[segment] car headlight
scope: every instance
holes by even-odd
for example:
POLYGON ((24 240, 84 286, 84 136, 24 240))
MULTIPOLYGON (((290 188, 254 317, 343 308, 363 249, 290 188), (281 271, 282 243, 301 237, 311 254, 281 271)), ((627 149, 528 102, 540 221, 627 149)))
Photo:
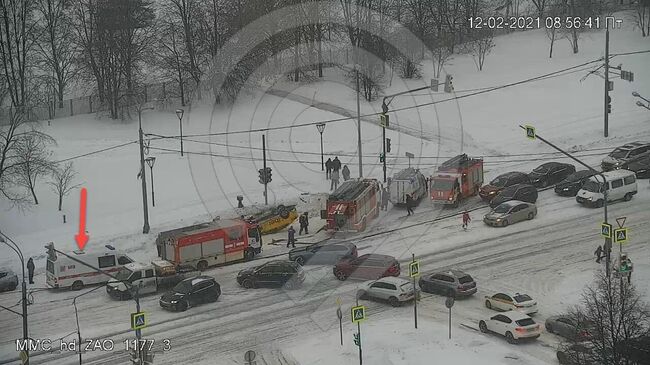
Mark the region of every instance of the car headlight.
POLYGON ((176 300, 171 300, 170 303, 172 304, 176 304, 179 302, 176 300))
POLYGON ((454 198, 452 196, 449 196, 448 200, 450 201, 454 198))
POLYGON ((500 222, 502 219, 501 218, 497 218, 496 221, 496 222, 500 222))
POLYGON ((588 200, 591 201, 593 200, 593 197, 589 197, 588 200))

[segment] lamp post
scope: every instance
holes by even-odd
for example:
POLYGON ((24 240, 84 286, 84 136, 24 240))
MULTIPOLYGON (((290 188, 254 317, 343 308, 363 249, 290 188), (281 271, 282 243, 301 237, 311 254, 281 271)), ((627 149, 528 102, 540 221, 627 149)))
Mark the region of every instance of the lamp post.
POLYGON ((153 169, 155 162, 156 158, 154 157, 149 157, 145 159, 145 160, 147 164, 150 168, 151 176, 151 184, 152 202, 152 206, 155 207, 155 201, 154 184, 154 180, 153 169))
POLYGON ((316 125, 316 126, 320 135, 320 140, 321 160, 321 170, 324 171, 324 161, 323 142, 323 134, 326 124, 324 123, 320 123, 316 125))
POLYGON ((648 105, 646 105, 642 102, 641 101, 637 101, 636 104, 637 106, 645 108, 649 110, 650 110, 650 100, 647 99, 642 96, 637 92, 636 91, 632 93, 633 96, 641 99, 648 103, 648 105))
POLYGON ((141 115, 143 110, 152 110, 155 108, 151 107, 143 108, 141 104, 138 104, 137 107, 139 123, 139 135, 140 157, 142 189, 143 210, 144 220, 143 229, 143 233, 145 234, 149 233, 150 228, 149 224, 148 215, 148 209, 146 187, 145 161, 144 154, 144 149, 143 136, 141 115))
MULTIPOLYGON (((28 336, 27 305, 27 296, 25 276, 25 266, 24 257, 18 245, 10 238, 1 232, 0 233, 0 242, 4 243, 14 251, 18 256, 21 262, 22 276, 22 309, 23 331, 23 339, 27 345, 26 349, 24 350, 26 357, 23 364, 29 365, 29 344, 31 341, 28 336)), ((15 313, 17 312, 11 311, 15 313)))
POLYGON ((78 348, 79 354, 79 364, 82 365, 82 352, 81 345, 82 341, 80 331, 79 319, 78 314, 78 309, 76 304, 76 300, 82 296, 86 295, 96 290, 103 288, 105 286, 99 286, 95 288, 94 288, 74 297, 73 300, 73 305, 75 310, 75 314, 77 330, 77 335, 79 350, 78 348))
POLYGON ((179 120, 180 136, 180 145, 181 155, 183 158, 183 137, 182 122, 182 118, 184 114, 184 109, 177 109, 176 112, 176 114, 179 120))

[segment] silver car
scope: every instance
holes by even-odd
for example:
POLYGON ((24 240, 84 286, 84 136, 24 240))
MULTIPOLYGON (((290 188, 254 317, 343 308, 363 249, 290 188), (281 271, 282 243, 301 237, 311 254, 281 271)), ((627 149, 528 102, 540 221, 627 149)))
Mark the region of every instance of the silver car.
POLYGON ((505 227, 511 224, 525 220, 532 220, 537 214, 537 209, 535 204, 514 200, 510 200, 499 205, 490 212, 484 216, 484 223, 491 226, 505 227))
POLYGON ((0 292, 7 291, 11 291, 15 290, 18 285, 18 278, 16 274, 12 271, 4 268, 0 268, 0 292))
POLYGON ((414 286, 412 281, 403 278, 390 276, 364 283, 357 293, 357 297, 361 299, 365 299, 369 298, 387 301, 394 307, 398 306, 407 301, 413 300, 419 291, 414 290, 414 286))
POLYGON ((592 323, 586 321, 581 323, 571 316, 565 315, 549 316, 545 322, 545 327, 547 332, 556 334, 569 340, 582 341, 589 339, 594 326, 592 323))

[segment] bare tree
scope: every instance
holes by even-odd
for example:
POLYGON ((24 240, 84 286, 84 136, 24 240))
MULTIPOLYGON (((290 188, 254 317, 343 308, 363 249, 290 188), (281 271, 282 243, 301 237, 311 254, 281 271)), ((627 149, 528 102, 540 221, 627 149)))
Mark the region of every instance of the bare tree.
POLYGON ((537 11, 537 16, 542 19, 544 18, 544 14, 546 9, 547 0, 531 0, 531 1, 534 5, 537 11))
POLYGON ((52 190, 58 195, 58 210, 61 211, 62 209, 63 198, 68 195, 70 191, 80 186, 80 184, 75 184, 74 181, 76 177, 76 173, 74 170, 72 162, 68 162, 62 166, 57 166, 52 169, 51 178, 48 183, 52 188, 52 190))
POLYGON ((634 21, 641 31, 643 37, 650 35, 650 0, 638 0, 635 6, 634 21))
POLYGON ((643 302, 633 285, 615 275, 608 275, 603 271, 599 271, 593 284, 587 287, 582 296, 581 304, 569 313, 575 323, 590 323, 589 335, 586 341, 589 345, 590 351, 582 351, 580 347, 570 346, 583 339, 575 339, 563 346, 566 354, 573 364, 582 365, 597 363, 601 364, 616 365, 631 364, 628 353, 622 349, 626 343, 639 337, 650 333, 650 313, 647 304, 643 302))
POLYGON ((188 64, 182 41, 179 37, 180 31, 179 27, 171 20, 166 18, 158 23, 157 38, 157 47, 154 48, 155 60, 156 66, 163 71, 164 75, 170 77, 178 83, 181 101, 181 105, 185 107, 186 99, 186 91, 185 87, 191 75, 188 71, 186 65, 188 64))
POLYGON ((16 163, 16 184, 23 187, 31 193, 35 205, 39 204, 35 191, 36 184, 39 178, 48 173, 52 169, 51 153, 48 149, 48 146, 55 143, 54 139, 48 135, 33 129, 16 143, 17 160, 16 163))
POLYGON ((491 53, 491 51, 495 45, 493 39, 493 34, 491 30, 487 29, 476 29, 473 35, 474 39, 467 44, 468 49, 471 54, 475 64, 478 70, 482 71, 486 57, 491 53))

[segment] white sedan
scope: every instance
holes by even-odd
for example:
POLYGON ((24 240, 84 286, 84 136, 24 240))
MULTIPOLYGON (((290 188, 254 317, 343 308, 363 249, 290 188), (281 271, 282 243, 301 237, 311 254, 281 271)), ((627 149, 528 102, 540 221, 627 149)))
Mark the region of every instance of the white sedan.
POLYGON ((515 343, 521 339, 533 339, 539 337, 541 332, 541 327, 532 318, 525 314, 515 311, 509 311, 497 314, 485 320, 481 320, 479 323, 479 328, 483 333, 492 332, 506 337, 507 341, 510 343, 515 343))
POLYGON ((413 300, 416 294, 420 290, 415 291, 412 281, 402 278, 389 276, 372 281, 368 281, 361 286, 357 293, 357 297, 361 299, 371 298, 375 299, 388 301, 393 306, 398 306, 407 301, 413 300))
POLYGON ((537 302, 530 297, 530 295, 517 293, 512 294, 498 293, 491 296, 485 296, 485 306, 489 309, 504 311, 514 310, 525 314, 530 315, 537 313, 537 302))

